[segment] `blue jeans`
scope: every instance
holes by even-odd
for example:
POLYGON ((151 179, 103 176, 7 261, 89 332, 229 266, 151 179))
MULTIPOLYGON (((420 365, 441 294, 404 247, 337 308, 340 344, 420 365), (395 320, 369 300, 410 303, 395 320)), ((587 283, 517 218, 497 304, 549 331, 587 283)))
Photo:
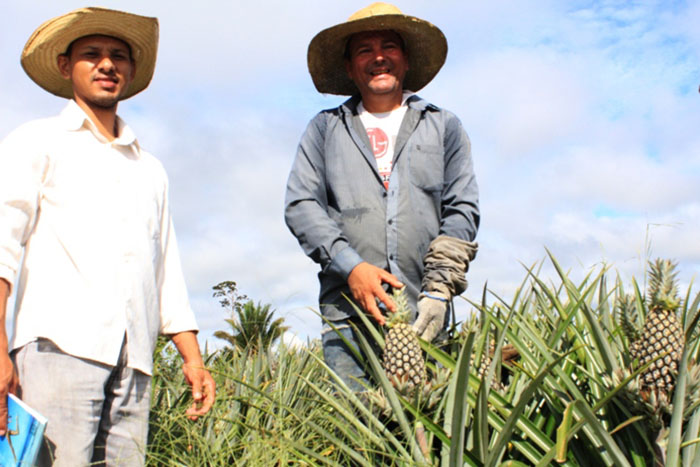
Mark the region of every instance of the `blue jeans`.
POLYGON ((75 357, 63 352, 48 339, 40 339, 24 346, 13 353, 13 358, 19 374, 22 399, 48 418, 44 442, 36 465, 81 467, 87 465, 144 466, 150 401, 151 377, 126 366, 126 350, 123 346, 117 367, 75 357))
MULTIPOLYGON (((362 383, 371 387, 368 365, 364 362, 364 354, 360 348, 356 332, 349 323, 354 323, 361 332, 364 328, 364 323, 358 319, 349 318, 344 320, 334 321, 335 331, 328 323, 324 323, 322 331, 322 343, 325 362, 348 386, 352 390, 356 392, 366 391, 366 387, 362 383), (339 335, 339 334, 346 338, 354 349, 358 350, 363 357, 363 360, 358 360, 352 351, 339 335)), ((370 345, 374 344, 373 338, 367 333, 363 333, 370 345)))

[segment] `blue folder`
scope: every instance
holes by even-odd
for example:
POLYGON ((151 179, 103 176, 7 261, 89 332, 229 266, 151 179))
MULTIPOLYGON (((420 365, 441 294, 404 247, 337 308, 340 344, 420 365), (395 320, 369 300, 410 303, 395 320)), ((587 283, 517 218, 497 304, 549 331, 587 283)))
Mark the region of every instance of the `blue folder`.
POLYGON ((4 467, 29 467, 33 466, 42 443, 47 419, 12 394, 8 394, 8 424, 6 436, 0 436, 0 465, 4 467))

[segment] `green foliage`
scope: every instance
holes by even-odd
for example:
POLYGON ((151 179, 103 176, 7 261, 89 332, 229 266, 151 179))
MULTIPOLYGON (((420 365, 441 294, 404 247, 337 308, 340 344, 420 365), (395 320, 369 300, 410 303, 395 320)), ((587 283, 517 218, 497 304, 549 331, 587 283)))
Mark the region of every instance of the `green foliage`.
POLYGON ((224 281, 213 287, 215 298, 220 298, 220 304, 231 313, 231 319, 224 319, 233 331, 229 333, 221 330, 215 332, 214 336, 227 342, 230 346, 242 349, 250 349, 254 352, 267 349, 288 330, 289 326, 284 326, 284 318, 273 319, 274 312, 269 304, 256 304, 251 300, 245 301, 247 297, 238 293, 236 283, 232 281, 224 281))
POLYGON ((639 391, 639 376, 645 367, 635 368, 628 352, 650 306, 634 280, 628 291, 616 275, 609 289, 607 266, 592 270, 576 284, 551 255, 549 259, 558 277, 554 284, 541 278, 538 266, 529 268, 515 296, 507 300, 492 294, 494 304, 487 303, 487 289, 480 303, 472 303, 475 312, 452 342, 440 347, 420 342, 428 357, 428 378, 423 389, 407 397, 391 385, 370 345, 384 347, 382 333, 361 313, 370 333, 357 333, 377 386, 355 394, 324 364, 318 343, 301 349, 235 346, 206 357, 218 385, 218 399, 211 413, 195 423, 183 416, 190 398, 179 371, 177 356, 161 348, 155 371, 148 465, 271 465, 450 466, 551 465, 688 466, 700 464, 697 444, 700 434, 700 342, 697 323, 700 319, 700 295, 692 296, 690 288, 677 302, 686 341, 673 395, 666 401, 655 401, 653 393, 645 398, 639 391), (519 357, 505 361, 506 351, 519 357))
POLYGON ((236 281, 223 281, 211 288, 214 290, 213 297, 219 298, 219 302, 222 307, 228 310, 231 314, 239 312, 243 305, 248 299, 247 295, 239 293, 236 281))
POLYGON ((179 372, 180 361, 159 358, 154 374, 147 465, 154 466, 285 465, 292 462, 310 465, 323 465, 324 454, 312 451, 318 437, 307 425, 318 420, 318 413, 328 412, 324 402, 306 382, 313 381, 327 388, 333 387, 327 380, 327 371, 318 363, 320 350, 318 345, 312 344, 307 348, 296 350, 280 345, 273 351, 260 352, 242 351, 236 348, 206 356, 206 363, 217 383, 217 399, 210 413, 194 422, 185 417, 185 411, 191 402, 189 389, 181 376, 174 378, 170 376, 179 372))
POLYGON ((285 319, 281 318, 273 320, 274 309, 272 311, 269 304, 263 305, 259 303, 256 305, 252 300, 245 303, 239 311, 237 316, 231 319, 226 319, 225 322, 229 324, 233 332, 229 333, 222 331, 216 331, 213 336, 226 341, 232 346, 242 349, 250 349, 253 351, 266 350, 290 328, 283 325, 285 319))

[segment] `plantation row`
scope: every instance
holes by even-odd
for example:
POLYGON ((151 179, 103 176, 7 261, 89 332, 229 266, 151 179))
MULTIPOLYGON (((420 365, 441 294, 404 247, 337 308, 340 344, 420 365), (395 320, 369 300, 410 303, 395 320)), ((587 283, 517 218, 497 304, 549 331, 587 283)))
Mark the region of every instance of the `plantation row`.
MULTIPOLYGON (((650 264, 647 290, 634 280, 627 286, 605 266, 588 274, 580 283, 574 284, 551 255, 549 259, 559 275, 555 284, 547 284, 531 269, 512 299, 496 298, 493 304, 476 303, 473 318, 452 328, 451 339, 438 346, 420 342, 427 356, 420 382, 414 386, 387 376, 380 358, 368 351, 368 363, 377 385, 360 394, 350 391, 324 364, 319 343, 300 349, 269 345, 279 333, 273 332, 264 343, 254 339, 235 340, 242 332, 216 334, 232 345, 207 356, 206 362, 218 384, 218 398, 210 414, 194 424, 183 415, 190 402, 188 390, 181 377, 179 356, 164 341, 157 351, 147 465, 335 465, 340 466, 419 465, 581 465, 690 466, 700 464, 698 445, 700 430, 700 367, 696 364, 700 350, 697 327, 700 295, 679 294, 673 263, 659 260, 650 264)), ((240 314, 256 312, 252 302, 242 306, 233 283, 221 283, 217 292, 223 305, 240 314)), ((384 349, 385 335, 365 319, 373 343, 384 349)), ((283 328, 281 320, 267 322, 269 328, 283 328)), ((361 338, 362 348, 369 349, 371 343, 361 338)))

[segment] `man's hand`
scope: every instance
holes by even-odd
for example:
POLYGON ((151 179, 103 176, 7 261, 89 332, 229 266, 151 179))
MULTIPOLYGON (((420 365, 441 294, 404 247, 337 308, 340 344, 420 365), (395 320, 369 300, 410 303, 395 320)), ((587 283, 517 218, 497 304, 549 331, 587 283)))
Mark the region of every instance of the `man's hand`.
POLYGON ((14 366, 8 354, 8 341, 5 329, 5 320, 7 300, 10 294, 10 284, 4 279, 0 278, 0 436, 5 436, 7 429, 7 397, 8 393, 16 394, 19 386, 19 379, 14 366))
POLYGON ((195 420, 208 412, 214 403, 216 391, 216 384, 208 371, 204 365, 199 348, 195 332, 191 331, 184 331, 172 336, 172 340, 184 360, 183 371, 186 381, 192 387, 193 405, 185 412, 191 420, 195 420))
POLYGON ((392 312, 396 311, 396 306, 389 296, 383 289, 382 284, 387 282, 391 287, 400 288, 404 286, 394 275, 383 269, 377 267, 366 262, 363 262, 354 267, 348 277, 348 283, 354 299, 358 302, 363 309, 367 312, 381 325, 385 325, 385 319, 377 305, 377 299, 382 302, 386 306, 388 310, 392 312))
POLYGON ((194 401, 190 408, 185 412, 191 420, 195 420, 209 411, 213 404, 215 399, 216 385, 212 377, 208 371, 203 365, 199 366, 187 363, 183 364, 183 372, 186 380, 192 389, 192 394, 194 401))
POLYGON ((17 394, 17 390, 19 385, 19 379, 8 353, 6 351, 0 354, 0 436, 5 436, 7 429, 7 418, 8 414, 7 407, 7 399, 8 393, 17 394))
POLYGON ((418 317, 413 326, 417 334, 426 341, 430 342, 437 336, 444 326, 447 314, 448 297, 444 294, 439 292, 431 292, 428 294, 421 294, 417 305, 418 309, 418 317))

